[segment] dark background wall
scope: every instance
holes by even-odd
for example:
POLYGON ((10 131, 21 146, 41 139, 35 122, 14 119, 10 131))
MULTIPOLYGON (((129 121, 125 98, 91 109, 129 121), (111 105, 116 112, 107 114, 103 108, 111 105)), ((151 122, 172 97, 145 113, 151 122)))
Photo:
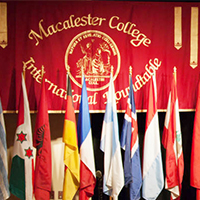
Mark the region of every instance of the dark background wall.
MULTIPOLYGON (((191 147, 193 126, 194 116, 195 112, 180 112, 181 127, 182 133, 183 150, 184 158, 184 165, 185 163, 181 200, 195 200, 196 198, 195 189, 190 186, 190 161, 191 147)), ((91 114, 91 121, 93 140, 95 159, 96 171, 99 170, 103 173, 103 154, 100 149, 100 141, 102 125, 103 121, 104 113, 100 113, 96 114, 91 114)), ((52 140, 62 137, 63 126, 64 120, 64 114, 49 114, 51 137, 52 140)), ((6 126, 7 138, 7 143, 9 149, 12 145, 13 147, 14 136, 16 128, 17 118, 17 114, 4 114, 4 117, 6 126)), ((142 156, 143 140, 145 131, 145 127, 146 113, 137 113, 138 124, 139 140, 140 144, 140 148, 141 162, 142 160, 142 156)), ((159 118, 160 134, 162 138, 162 135, 163 128, 164 126, 165 112, 159 112, 159 118)), ((129 200, 128 192, 128 188, 124 187, 119 196, 119 200, 129 200)), ((101 184, 102 182, 97 179, 97 184, 95 189, 95 193, 92 200, 99 200, 98 193, 99 195, 99 189, 102 189, 101 184)), ((157 200, 170 200, 169 192, 164 189, 159 196, 157 200)), ((124 113, 118 113, 119 129, 119 133, 121 136, 121 132, 123 123, 124 113)), ((32 130, 34 131, 35 122, 36 114, 31 114, 32 126, 32 130)), ((165 169, 165 151, 162 145, 162 150, 163 166, 165 169)), ((8 200, 19 200, 12 195, 8 200)), ((104 194, 102 200, 106 200, 110 198, 104 194)), ((122 149, 122 159, 123 157, 123 151, 122 149)), ((76 118, 78 115, 76 113, 76 118)), ((10 165, 9 170, 10 172, 10 165)))

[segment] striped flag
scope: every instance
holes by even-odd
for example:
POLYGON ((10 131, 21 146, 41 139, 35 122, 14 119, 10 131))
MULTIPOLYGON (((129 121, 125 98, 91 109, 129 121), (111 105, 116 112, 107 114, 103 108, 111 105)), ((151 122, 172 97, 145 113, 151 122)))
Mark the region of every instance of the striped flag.
POLYGON ((33 196, 33 175, 34 171, 33 154, 32 133, 31 126, 30 113, 29 106, 26 89, 24 79, 22 74, 22 87, 20 95, 18 114, 18 119, 16 132, 14 140, 14 144, 12 162, 11 166, 10 185, 10 190, 12 194, 23 200, 32 200, 33 196))
POLYGON ((135 103, 134 98, 133 87, 132 82, 132 78, 130 75, 130 82, 129 99, 128 97, 126 112, 125 112, 123 125, 121 137, 121 147, 125 150, 124 161, 124 167, 125 185, 130 185, 130 199, 133 200, 139 200, 141 195, 140 196, 140 191, 142 184, 142 177, 141 170, 140 157, 139 146, 138 131, 137 120, 135 103))
POLYGON ((162 142, 163 145, 166 150, 166 169, 165 188, 171 192, 171 198, 174 199, 180 198, 184 168, 183 154, 182 147, 182 137, 180 123, 179 111, 178 100, 177 92, 176 73, 174 73, 171 85, 171 90, 169 96, 167 110, 165 118, 164 129, 163 133, 162 142))
POLYGON ((146 117, 146 123, 144 140, 143 159, 143 182, 142 195, 144 199, 152 200, 157 198, 163 188, 164 184, 164 179, 162 161, 161 152, 160 135, 158 119, 157 104, 157 91, 155 75, 154 74, 150 80, 149 97, 149 98, 146 117))
POLYGON ((35 127, 34 138, 34 146, 35 146, 37 150, 36 157, 35 170, 35 174, 34 191, 36 200, 46 200, 50 199, 51 183, 52 176, 51 155, 51 140, 49 122, 48 109, 48 105, 45 92, 45 82, 43 77, 41 92, 40 100, 38 110, 35 127))
POLYGON ((5 125, 4 120, 2 107, 1 100, 0 98, 0 199, 4 200, 5 199, 9 198, 10 194, 9 188, 8 177, 8 170, 7 153, 7 149, 6 136, 5 125))
POLYGON ((101 135, 100 148, 104 153, 104 169, 103 188, 103 192, 107 195, 111 196, 115 200, 117 200, 120 192, 124 185, 124 175, 122 162, 120 145, 119 138, 118 122, 116 104, 114 87, 112 74, 111 74, 109 86, 108 96, 106 108, 103 123, 102 131, 101 135))
POLYGON ((78 133, 79 144, 80 154, 80 180, 79 199, 82 200, 86 200, 88 199, 94 195, 94 190, 96 183, 95 167, 94 158, 93 145, 91 127, 90 122, 90 118, 88 102, 87 91, 86 86, 85 79, 83 76, 83 81, 81 97, 81 101, 79 110, 78 123, 77 129, 78 133))
POLYGON ((200 83, 199 81, 198 88, 198 94, 197 99, 195 116, 194 121, 193 133, 192 142, 191 155, 190 180, 190 184, 191 186, 196 188, 197 190, 196 199, 199 200, 200 198, 200 153, 199 155, 200 149, 200 111, 200 83))
POLYGON ((67 97, 66 108, 64 124, 63 133, 63 141, 65 145, 64 150, 64 156, 65 172, 63 190, 63 200, 72 200, 79 187, 80 181, 80 173, 78 147, 77 133, 76 126, 76 121, 75 117, 74 108, 72 97, 71 85, 69 77, 67 79, 67 97))

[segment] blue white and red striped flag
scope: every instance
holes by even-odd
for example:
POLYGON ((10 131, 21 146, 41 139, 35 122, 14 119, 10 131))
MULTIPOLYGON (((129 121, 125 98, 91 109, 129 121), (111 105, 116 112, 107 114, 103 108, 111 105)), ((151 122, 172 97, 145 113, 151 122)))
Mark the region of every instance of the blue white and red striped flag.
POLYGON ((78 142, 80 150, 80 178, 79 199, 82 200, 86 200, 93 196, 94 194, 94 189, 96 184, 95 165, 94 158, 93 145, 91 128, 90 119, 89 109, 88 102, 87 91, 86 86, 85 79, 83 76, 83 81, 81 97, 81 101, 79 111, 77 130, 78 134, 78 142))
POLYGON ((149 96, 146 119, 146 124, 144 140, 143 153, 143 180, 142 195, 144 199, 152 200, 157 198, 164 186, 164 178, 162 160, 161 154, 160 135, 158 119, 157 104, 157 91, 155 75, 153 75, 150 81, 149 96))
POLYGON ((133 87, 132 82, 132 78, 130 75, 130 85, 129 96, 127 101, 127 105, 126 112, 125 112, 123 125, 121 137, 121 147, 125 150, 124 161, 124 169, 125 185, 129 185, 130 189, 130 199, 133 200, 139 200, 141 195, 140 196, 140 191, 142 184, 142 177, 140 160, 139 143, 138 132, 137 119, 135 103, 134 98, 133 87))

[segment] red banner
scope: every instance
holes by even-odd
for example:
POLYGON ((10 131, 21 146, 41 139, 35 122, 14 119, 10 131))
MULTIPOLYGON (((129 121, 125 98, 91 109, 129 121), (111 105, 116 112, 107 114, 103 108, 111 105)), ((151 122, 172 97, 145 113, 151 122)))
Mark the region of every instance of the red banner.
POLYGON ((198 38, 199 26, 199 11, 200 3, 168 3, 110 2, 84 2, 69 2, 51 1, 42 3, 38 2, 7 2, 8 45, 4 48, 0 48, 0 93, 4 110, 11 111, 16 110, 18 103, 21 81, 21 73, 24 67, 26 71, 26 83, 31 111, 37 110, 37 105, 41 88, 41 69, 44 65, 45 75, 45 83, 47 90, 49 111, 64 111, 66 99, 66 76, 67 70, 71 79, 73 98, 75 110, 79 109, 81 90, 81 81, 82 73, 85 74, 88 93, 88 101, 91 112, 100 112, 105 110, 110 73, 113 66, 113 71, 117 105, 118 111, 124 111, 126 104, 129 88, 129 67, 132 66, 133 85, 135 93, 136 109, 141 110, 146 109, 147 105, 148 89, 147 85, 153 73, 156 73, 158 98, 158 110, 166 109, 174 65, 177 69, 177 85, 180 110, 195 109, 197 86, 199 75, 199 55, 198 50, 199 42, 198 38))

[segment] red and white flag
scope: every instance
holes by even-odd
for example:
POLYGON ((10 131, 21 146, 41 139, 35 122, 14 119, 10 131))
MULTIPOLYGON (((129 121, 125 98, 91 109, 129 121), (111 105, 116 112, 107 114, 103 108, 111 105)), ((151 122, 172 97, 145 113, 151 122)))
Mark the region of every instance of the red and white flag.
POLYGON ((162 143, 164 147, 166 150, 166 171, 165 188, 171 192, 171 198, 174 199, 180 198, 181 192, 182 184, 184 169, 184 164, 182 146, 182 136, 180 122, 179 109, 177 92, 176 73, 177 72, 174 72, 171 85, 171 91, 170 91, 168 103, 164 126, 164 130, 162 138, 162 143))
POLYGON ((194 123, 193 132, 192 144, 191 155, 190 180, 190 184, 191 186, 196 188, 197 190, 196 195, 196 199, 200 199, 200 153, 199 155, 200 149, 200 81, 198 87, 198 92, 196 108, 194 123))
POLYGON ((149 97, 146 118, 146 123, 144 140, 143 155, 143 166, 142 173, 143 171, 143 176, 142 195, 144 199, 156 199, 162 190, 164 186, 164 178, 162 161, 161 150, 161 143, 160 138, 159 123, 158 119, 157 102, 157 92, 156 79, 154 74, 150 80, 149 87, 149 97))
POLYGON ((14 143, 13 152, 11 169, 10 178, 10 189, 11 193, 18 197, 20 199, 32 200, 33 196, 33 176, 34 170, 33 153, 32 134, 30 114, 29 105, 26 89, 25 82, 23 76, 22 77, 22 87, 20 95, 19 105, 18 112, 18 119, 16 132, 14 140, 14 143))
POLYGON ((51 183, 51 178, 52 174, 51 169, 51 144, 50 129, 49 125, 48 106, 47 101, 45 93, 45 88, 44 79, 42 82, 42 87, 39 106, 37 116, 35 129, 34 136, 34 146, 36 147, 37 151, 36 155, 35 176, 34 189, 36 200, 46 200, 50 199, 51 183))

